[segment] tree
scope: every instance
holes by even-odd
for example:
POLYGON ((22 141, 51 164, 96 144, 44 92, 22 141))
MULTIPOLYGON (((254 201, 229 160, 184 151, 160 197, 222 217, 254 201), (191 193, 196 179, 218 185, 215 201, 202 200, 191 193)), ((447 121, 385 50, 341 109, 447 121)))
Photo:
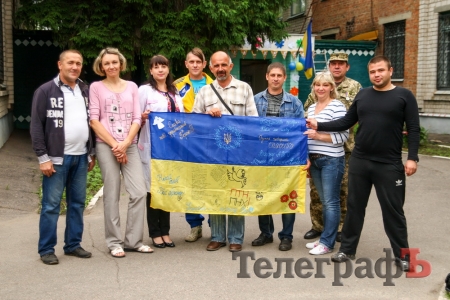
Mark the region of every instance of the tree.
POLYGON ((255 46, 258 38, 277 41, 287 36, 285 29, 286 25, 279 17, 280 8, 286 8, 293 0, 129 0, 20 0, 21 5, 15 16, 15 25, 25 29, 51 29, 56 40, 65 48, 75 48, 81 51, 86 59, 95 58, 101 49, 107 46, 117 47, 127 58, 132 66, 134 55, 146 58, 158 53, 165 55, 175 63, 183 61, 188 50, 196 46, 202 48, 207 56, 217 50, 226 50, 235 45, 243 45, 246 37, 249 44, 255 46))

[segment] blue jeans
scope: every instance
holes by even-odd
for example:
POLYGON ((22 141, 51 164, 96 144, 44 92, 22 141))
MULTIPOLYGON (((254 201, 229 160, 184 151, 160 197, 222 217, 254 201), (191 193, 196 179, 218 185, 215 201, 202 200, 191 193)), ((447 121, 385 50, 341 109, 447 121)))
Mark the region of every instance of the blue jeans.
MULTIPOLYGON (((245 217, 241 216, 229 215, 228 218, 228 240, 230 244, 243 244, 244 237, 245 217)), ((211 241, 220 242, 226 242, 227 234, 226 226, 227 224, 226 215, 210 215, 211 237, 211 241)))
POLYGON ((56 172, 50 177, 43 176, 42 190, 43 194, 42 199, 42 205, 39 224, 39 236, 38 251, 41 256, 47 254, 56 252, 54 248, 57 242, 57 226, 60 210, 61 199, 63 194, 64 188, 66 188, 66 200, 67 204, 66 225, 64 237, 64 253, 71 252, 80 247, 83 231, 83 214, 86 197, 86 187, 88 163, 87 153, 83 155, 64 155, 63 165, 53 165, 56 172))
MULTIPOLYGON (((292 241, 293 237, 292 233, 295 220, 295 213, 291 213, 287 214, 282 214, 282 220, 283 226, 282 230, 278 234, 279 240, 286 238, 292 241)), ((274 227, 272 215, 259 215, 258 218, 259 227, 261 232, 267 237, 272 237, 274 231, 274 227)))
POLYGON ((324 229, 321 235, 320 240, 321 243, 331 249, 334 248, 335 241, 340 219, 340 188, 343 176, 345 163, 345 156, 337 157, 326 156, 311 160, 310 174, 318 192, 322 205, 322 212, 324 223, 324 229))

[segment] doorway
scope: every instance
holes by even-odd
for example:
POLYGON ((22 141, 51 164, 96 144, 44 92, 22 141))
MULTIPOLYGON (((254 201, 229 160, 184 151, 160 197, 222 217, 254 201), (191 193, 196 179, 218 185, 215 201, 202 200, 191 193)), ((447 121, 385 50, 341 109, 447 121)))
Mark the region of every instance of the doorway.
POLYGON ((251 87, 254 95, 266 89, 267 87, 267 81, 265 77, 268 65, 272 62, 269 60, 256 60, 240 59, 240 80, 241 80, 249 84, 251 87))

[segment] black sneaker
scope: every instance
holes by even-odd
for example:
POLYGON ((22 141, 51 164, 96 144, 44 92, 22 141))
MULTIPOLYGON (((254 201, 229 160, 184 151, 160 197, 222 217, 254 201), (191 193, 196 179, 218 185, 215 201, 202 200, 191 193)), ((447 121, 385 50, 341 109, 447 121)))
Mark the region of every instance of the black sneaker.
POLYGON ((280 243, 279 246, 279 250, 282 251, 287 251, 292 249, 292 241, 287 238, 282 238, 280 243))
POLYGON ((252 246, 262 246, 268 243, 272 243, 273 241, 273 237, 267 237, 262 233, 261 233, 258 238, 252 241, 252 246))
POLYGON ((42 260, 44 264, 50 265, 54 265, 59 263, 59 261, 57 257, 54 253, 48 253, 50 254, 45 254, 41 256, 41 260, 42 260))
POLYGON ((446 278, 445 281, 445 289, 449 294, 450 292, 450 273, 449 273, 446 278))
POLYGON ((309 231, 305 233, 304 238, 305 239, 313 239, 317 238, 321 236, 321 232, 314 229, 313 229, 309 230, 309 231))
POLYGON ((65 255, 75 256, 81 258, 90 258, 92 255, 92 253, 85 250, 81 247, 78 248, 71 252, 65 252, 65 255))
POLYGON ((346 254, 340 251, 339 251, 330 257, 333 262, 341 263, 349 260, 353 260, 355 259, 355 255, 353 254, 346 254))
POLYGON ((403 272, 409 272, 410 270, 410 265, 409 261, 405 259, 395 258, 395 262, 396 266, 400 268, 403 272))

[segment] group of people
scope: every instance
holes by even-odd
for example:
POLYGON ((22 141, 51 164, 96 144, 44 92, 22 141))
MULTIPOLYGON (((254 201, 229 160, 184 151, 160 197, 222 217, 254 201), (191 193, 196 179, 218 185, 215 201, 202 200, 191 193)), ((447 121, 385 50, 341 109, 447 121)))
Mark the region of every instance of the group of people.
MULTIPOLYGON (((332 252, 336 242, 341 242, 341 248, 331 257, 334 262, 342 262, 354 258, 362 229, 366 207, 372 185, 375 186, 382 210, 385 229, 398 264, 404 270, 409 270, 408 257, 401 257, 401 248, 408 248, 406 222, 403 210, 405 195, 405 175, 415 174, 418 159, 419 127, 417 103, 412 92, 391 84, 392 68, 388 59, 383 56, 374 57, 368 64, 369 76, 373 86, 363 89, 358 82, 345 76, 350 67, 347 53, 333 53, 329 61, 329 71, 317 73, 312 84, 312 90, 304 106, 298 98, 284 91, 283 86, 287 77, 285 65, 275 62, 269 65, 266 74, 268 89, 254 95, 250 85, 231 76, 233 64, 227 52, 217 51, 210 57, 209 66, 215 81, 203 72, 207 62, 201 49, 195 47, 187 54, 185 64, 189 74, 174 81, 170 73, 170 64, 166 57, 158 54, 150 59, 149 80, 138 88, 135 83, 120 78, 120 72, 126 70, 126 60, 117 48, 105 48, 100 53, 93 65, 95 73, 106 78, 87 87, 79 78, 83 61, 81 53, 76 50, 67 50, 61 53, 58 63, 60 72, 55 78, 39 87, 33 96, 31 128, 32 141, 43 175, 43 191, 38 251, 44 264, 58 264, 58 259, 54 253, 56 244, 56 227, 62 193, 66 189, 67 213, 64 246, 64 254, 84 258, 90 258, 92 254, 81 247, 87 171, 93 168, 97 158, 104 184, 105 240, 112 256, 118 258, 125 257, 127 251, 150 253, 154 251, 150 246, 143 244, 144 220, 146 214, 149 235, 155 248, 176 247, 170 236, 170 212, 151 207, 150 180, 150 132, 147 115, 153 112, 176 112, 209 114, 212 118, 227 115, 292 118, 307 118, 307 130, 309 158, 305 168, 310 176, 311 215, 312 229, 305 234, 304 239, 318 239, 305 245, 313 256, 332 252), (121 234, 119 207, 121 175, 129 197, 125 236, 121 234), (405 122, 409 135, 409 149, 407 163, 403 166, 401 154, 402 131, 405 122), (355 143, 354 127, 359 124, 355 143)), ((211 240, 206 249, 213 252, 229 244, 229 251, 241 251, 244 238, 245 216, 225 215, 209 215, 211 240)), ((295 213, 282 214, 282 229, 278 234, 280 241, 279 250, 286 251, 292 248, 295 213)), ((273 241, 274 226, 272 215, 262 215, 257 217, 261 234, 252 242, 252 246, 262 246, 273 241)), ((205 218, 201 214, 185 214, 191 229, 184 241, 193 242, 202 237, 202 224, 205 218)))

